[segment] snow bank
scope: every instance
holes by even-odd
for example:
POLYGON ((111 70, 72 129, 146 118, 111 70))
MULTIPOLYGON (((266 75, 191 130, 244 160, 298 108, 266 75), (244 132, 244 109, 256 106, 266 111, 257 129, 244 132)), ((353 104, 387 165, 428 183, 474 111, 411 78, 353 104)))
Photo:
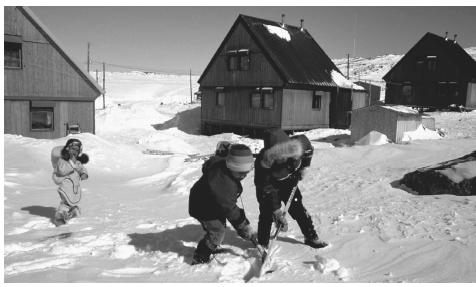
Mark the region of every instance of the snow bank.
POLYGON ((420 124, 416 130, 415 131, 405 132, 402 138, 402 142, 406 142, 416 140, 426 140, 437 139, 441 139, 441 136, 437 133, 439 132, 427 129, 420 124))
POLYGON ((357 145, 383 145, 389 143, 389 140, 387 136, 377 131, 372 131, 354 143, 357 145))
POLYGON ((342 74, 335 70, 332 70, 331 73, 332 80, 336 83, 336 85, 340 87, 345 88, 357 90, 364 90, 364 88, 360 86, 355 84, 351 81, 344 77, 342 74))
POLYGON ((288 31, 281 27, 270 25, 263 24, 271 34, 274 34, 283 39, 289 42, 291 39, 291 37, 288 31))

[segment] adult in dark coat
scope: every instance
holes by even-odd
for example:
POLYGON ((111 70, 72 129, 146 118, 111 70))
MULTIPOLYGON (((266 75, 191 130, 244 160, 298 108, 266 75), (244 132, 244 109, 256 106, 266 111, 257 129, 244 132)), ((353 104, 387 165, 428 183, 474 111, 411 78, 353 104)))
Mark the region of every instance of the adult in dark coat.
POLYGON ((305 167, 309 166, 312 155, 312 146, 306 137, 297 137, 292 139, 281 129, 276 128, 265 131, 264 136, 264 147, 260 152, 255 161, 255 178, 256 194, 260 211, 258 227, 258 242, 263 246, 268 246, 269 242, 271 227, 273 220, 277 225, 281 225, 282 231, 287 231, 287 221, 283 215, 281 208, 281 202, 286 203, 294 187, 297 187, 294 197, 288 211, 291 217, 296 220, 305 238, 304 243, 314 248, 322 248, 328 244, 320 240, 315 229, 310 215, 302 204, 302 195, 297 185, 302 176, 305 167))
POLYGON ((195 183, 191 189, 189 199, 189 214, 200 222, 203 228, 206 233, 204 237, 198 244, 194 254, 192 264, 207 263, 210 261, 210 256, 224 240, 226 224, 227 219, 235 229, 240 237, 249 240, 256 240, 256 235, 245 215, 244 210, 237 206, 237 201, 243 190, 240 180, 244 179, 253 166, 253 157, 250 149, 245 145, 240 144, 230 145, 226 158, 220 158, 216 155, 210 159, 203 166, 203 174, 199 180, 195 183))

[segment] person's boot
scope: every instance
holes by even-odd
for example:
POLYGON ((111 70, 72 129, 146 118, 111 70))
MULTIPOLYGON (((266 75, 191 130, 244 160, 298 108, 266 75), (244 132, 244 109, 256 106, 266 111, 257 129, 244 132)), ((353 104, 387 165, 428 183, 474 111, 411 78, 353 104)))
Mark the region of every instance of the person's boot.
POLYGON ((193 256, 192 260, 191 265, 201 264, 208 263, 211 261, 210 257, 212 253, 212 250, 206 245, 205 241, 201 240, 198 244, 193 256))
POLYGON ((307 245, 313 248, 320 249, 318 248, 323 248, 329 245, 328 244, 328 243, 320 239, 317 236, 313 238, 306 238, 304 242, 307 245))
POLYGON ((74 206, 69 210, 68 215, 69 219, 77 217, 79 217, 81 213, 79 208, 78 206, 74 206))

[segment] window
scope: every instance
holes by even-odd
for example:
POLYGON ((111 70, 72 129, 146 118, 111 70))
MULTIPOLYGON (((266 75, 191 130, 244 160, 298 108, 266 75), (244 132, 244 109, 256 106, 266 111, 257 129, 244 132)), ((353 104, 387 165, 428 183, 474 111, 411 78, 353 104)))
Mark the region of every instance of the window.
POLYGON ((271 89, 271 91, 263 91, 263 109, 273 109, 274 107, 274 96, 271 89))
POLYGON ((412 86, 409 84, 404 84, 402 87, 402 93, 401 91, 402 97, 402 98, 406 104, 413 104, 412 91, 412 86))
POLYGON ((315 94, 313 95, 312 104, 312 109, 320 110, 321 108, 321 102, 322 96, 319 94, 315 94))
POLYGON ((261 106, 261 93, 259 92, 255 92, 251 94, 250 98, 251 108, 258 108, 258 110, 261 106))
POLYGON ((224 90, 217 90, 216 95, 216 105, 219 106, 224 106, 225 104, 225 94, 224 90))
POLYGON ((54 108, 52 107, 31 107, 30 110, 31 126, 31 130, 33 131, 37 131, 54 130, 54 108))
POLYGON ((427 67, 428 71, 432 72, 436 71, 437 63, 437 57, 435 56, 427 56, 427 67))
POLYGON ((22 49, 21 43, 8 42, 4 42, 4 67, 7 68, 21 68, 22 66, 22 49))
POLYGON ((239 50, 231 50, 226 52, 227 58, 227 66, 229 71, 233 71, 238 70, 246 71, 250 69, 250 57, 249 50, 247 49, 241 49, 239 50))

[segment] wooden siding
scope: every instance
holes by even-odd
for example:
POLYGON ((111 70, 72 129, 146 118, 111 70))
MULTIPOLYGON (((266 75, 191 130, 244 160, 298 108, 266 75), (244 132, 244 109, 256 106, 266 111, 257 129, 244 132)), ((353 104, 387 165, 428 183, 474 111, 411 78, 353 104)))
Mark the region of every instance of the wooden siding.
POLYGON ((4 97, 18 97, 82 97, 89 100, 93 100, 99 95, 91 86, 71 65, 60 53, 16 7, 5 7, 5 34, 18 35, 22 37, 22 69, 16 69, 4 68, 4 97))
POLYGON ((252 127, 275 127, 280 125, 282 102, 282 90, 277 90, 273 91, 274 99, 274 109, 270 110, 266 109, 255 109, 250 107, 250 94, 255 90, 250 88, 238 89, 229 89, 225 89, 225 106, 216 106, 216 93, 215 89, 202 89, 202 113, 202 122, 225 124, 252 127))
POLYGON ((312 102, 314 91, 312 90, 298 90, 284 89, 283 96, 282 123, 282 129, 286 130, 299 129, 309 129, 329 127, 329 114, 330 92, 325 92, 321 99, 321 110, 312 109, 312 102))
POLYGON ((354 142, 365 136, 372 131, 377 131, 386 135, 388 139, 396 143, 400 143, 404 132, 409 131, 414 131, 421 122, 421 115, 404 115, 394 111, 386 109, 377 105, 358 109, 352 111, 351 140, 354 142))
POLYGON ((466 107, 476 109, 476 83, 468 83, 467 92, 466 103, 466 107))
POLYGON ((369 106, 369 103, 370 99, 368 94, 366 93, 368 92, 353 91, 352 94, 352 110, 364 107, 369 106))
POLYGON ((64 137, 66 134, 66 123, 79 123, 81 128, 82 132, 94 133, 94 102, 54 101, 54 131, 30 131, 30 101, 18 101, 4 100, 4 133, 11 134, 17 134, 34 138, 55 138, 64 137))
POLYGON ((217 56, 211 64, 200 84, 203 87, 226 86, 225 87, 231 86, 236 87, 240 86, 244 87, 259 86, 282 86, 283 82, 275 70, 254 41, 242 23, 239 23, 230 36, 228 40, 222 47, 217 56), (250 49, 250 66, 248 71, 227 71, 226 51, 231 50, 237 50, 240 49, 250 49))

